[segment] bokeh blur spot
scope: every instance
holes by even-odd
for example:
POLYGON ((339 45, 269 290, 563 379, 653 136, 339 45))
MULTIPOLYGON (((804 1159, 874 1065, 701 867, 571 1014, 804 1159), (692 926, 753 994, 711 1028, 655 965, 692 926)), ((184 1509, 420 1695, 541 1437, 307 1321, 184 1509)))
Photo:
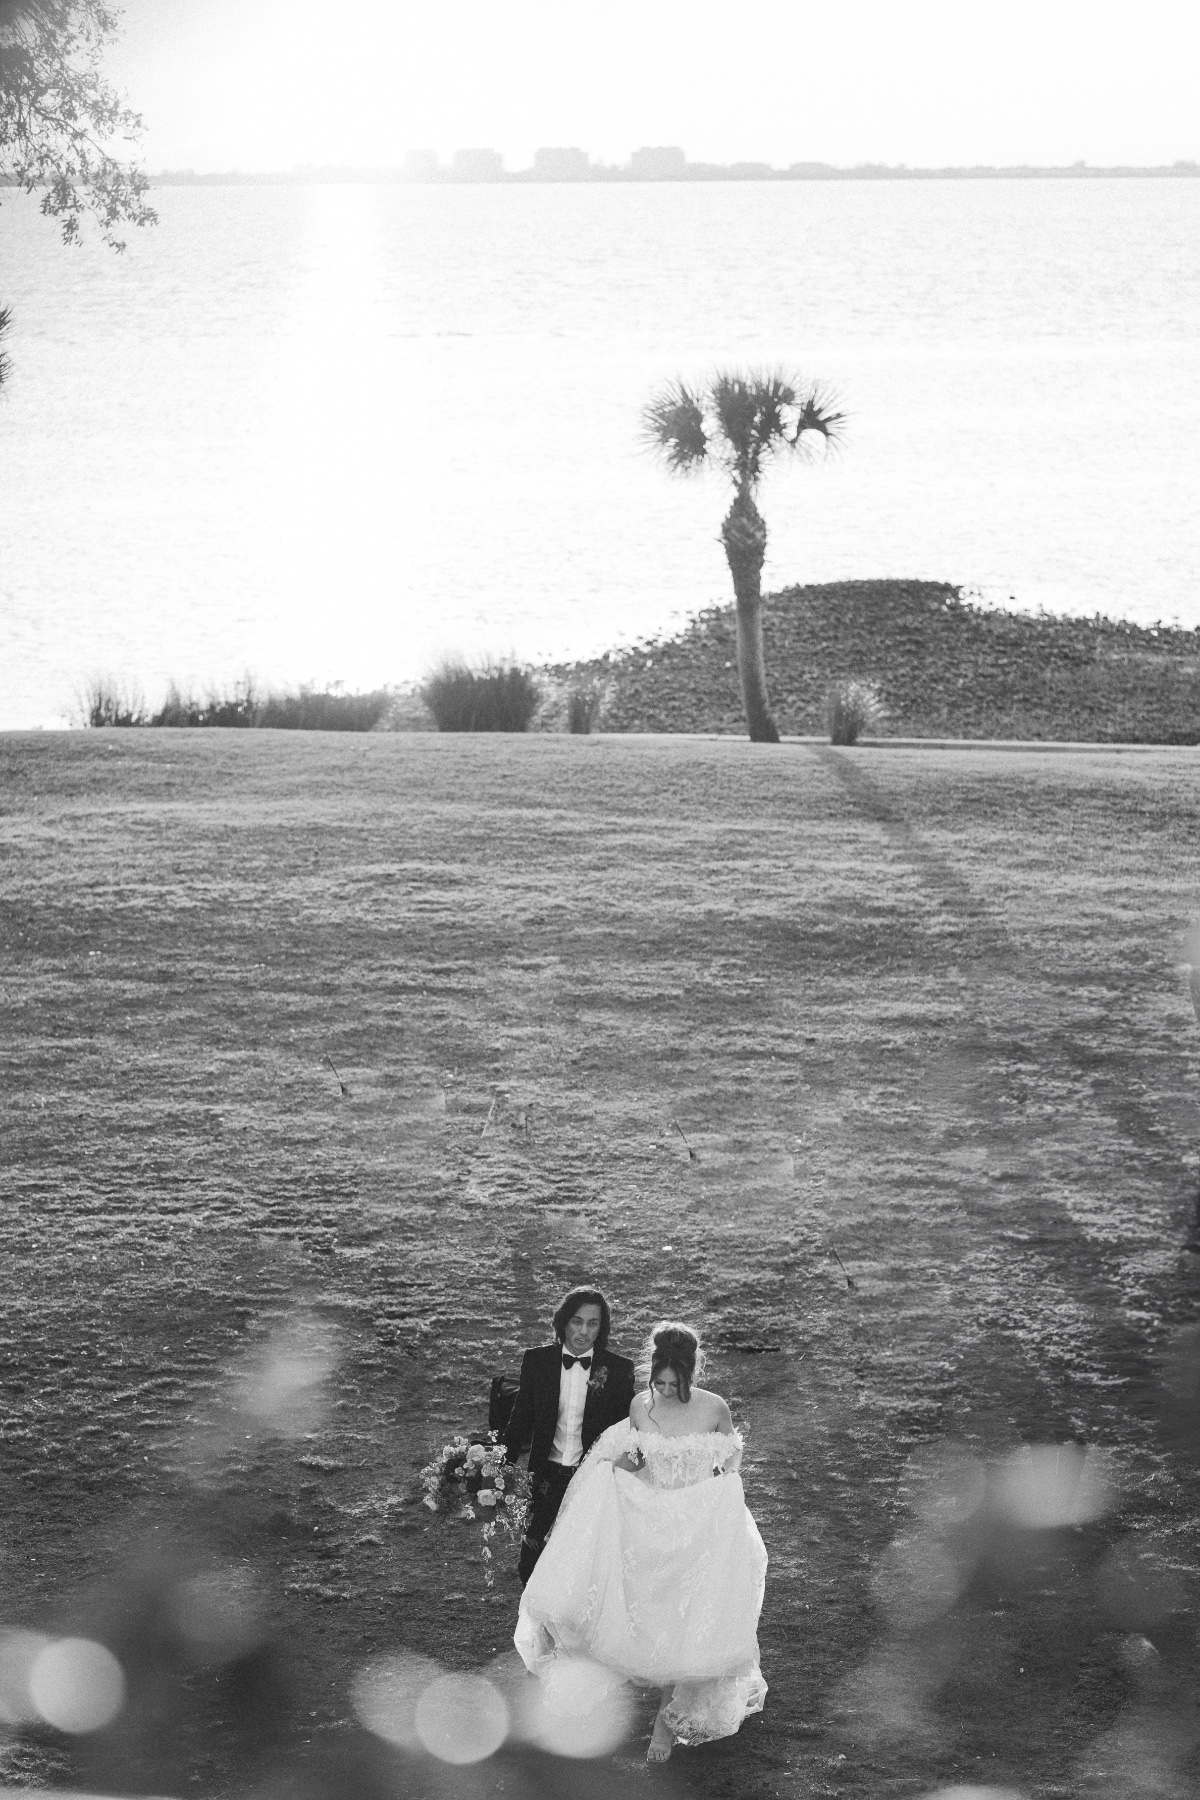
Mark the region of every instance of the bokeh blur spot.
POLYGON ((592 1758, 611 1754, 624 1740, 630 1731, 632 1704, 628 1686, 610 1671, 584 1659, 559 1658, 544 1681, 529 1684, 527 1701, 521 1718, 522 1732, 543 1749, 561 1757, 592 1758))
POLYGON ((258 1590, 254 1575, 250 1570, 233 1568, 204 1571, 178 1584, 172 1596, 171 1608, 178 1631, 200 1660, 223 1662, 245 1655, 265 1639, 266 1631, 261 1619, 258 1590))
POLYGON ((1108 1460, 1103 1451, 1071 1443, 1059 1446, 1036 1446, 1008 1458, 997 1474, 996 1509, 1012 1523, 1026 1529, 1051 1529, 1087 1523, 1104 1515, 1110 1507, 1108 1460))
POLYGON ((962 1446, 947 1444, 924 1446, 910 1458, 905 1470, 905 1483, 912 1494, 914 1510, 923 1521, 937 1530, 963 1524, 977 1512, 985 1497, 986 1473, 983 1461, 962 1446))
POLYGON ((321 1422, 325 1401, 324 1388, 338 1360, 332 1335, 322 1323, 304 1315, 273 1332, 265 1347, 243 1372, 242 1409, 248 1423, 266 1431, 294 1437, 313 1429, 321 1422))
POLYGON ((902 1629, 915 1629, 931 1623, 951 1608, 966 1585, 971 1573, 970 1565, 957 1561, 940 1543, 924 1539, 904 1542, 896 1541, 884 1552, 871 1583, 876 1597, 895 1626, 902 1629))
POLYGON ((477 1675, 444 1675, 433 1681, 422 1693, 415 1710, 415 1726, 422 1745, 431 1754, 450 1764, 467 1764, 483 1761, 501 1747, 509 1731, 508 1707, 499 1691, 487 1680, 477 1675))
POLYGON ((975 1785, 958 1785, 947 1788, 941 1788, 922 1797, 922 1800, 1024 1800, 1024 1796, 1014 1789, 975 1785))
POLYGON ((47 1636, 27 1630, 16 1629, 0 1632, 0 1723, 12 1725, 36 1718, 38 1713, 30 1693, 30 1677, 38 1658, 51 1642, 47 1636))
POLYGON ((351 1688, 351 1700, 355 1713, 365 1728, 393 1745, 407 1749, 421 1747, 415 1721, 416 1706, 425 1689, 443 1673, 440 1666, 429 1658, 399 1652, 366 1665, 355 1675, 351 1688))
POLYGON ((83 1734, 100 1730, 116 1717, 125 1702, 125 1681, 119 1662, 104 1646, 83 1638, 67 1638, 50 1643, 40 1651, 30 1671, 28 1684, 30 1697, 38 1716, 48 1724, 69 1734, 83 1734))

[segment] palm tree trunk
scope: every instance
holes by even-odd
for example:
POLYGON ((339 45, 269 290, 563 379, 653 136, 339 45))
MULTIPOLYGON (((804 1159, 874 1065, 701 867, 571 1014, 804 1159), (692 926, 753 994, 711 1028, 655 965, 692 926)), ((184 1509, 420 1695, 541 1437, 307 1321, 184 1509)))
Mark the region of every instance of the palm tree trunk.
POLYGON ((722 525, 721 535, 733 580, 736 600, 738 665, 751 742, 779 743, 779 732, 769 709, 762 632, 761 572, 765 555, 766 528, 749 489, 741 486, 722 525))

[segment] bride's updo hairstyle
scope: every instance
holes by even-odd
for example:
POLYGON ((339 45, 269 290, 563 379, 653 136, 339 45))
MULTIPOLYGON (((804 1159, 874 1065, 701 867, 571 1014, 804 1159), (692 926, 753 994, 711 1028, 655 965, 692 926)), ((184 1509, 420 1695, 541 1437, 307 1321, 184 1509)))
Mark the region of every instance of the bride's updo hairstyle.
POLYGON ((704 1356, 697 1334, 689 1327, 679 1322, 663 1321, 654 1327, 644 1349, 641 1367, 646 1373, 647 1383, 650 1388, 659 1375, 669 1370, 675 1373, 678 1381, 679 1400, 685 1404, 689 1401, 693 1382, 703 1374, 704 1356))

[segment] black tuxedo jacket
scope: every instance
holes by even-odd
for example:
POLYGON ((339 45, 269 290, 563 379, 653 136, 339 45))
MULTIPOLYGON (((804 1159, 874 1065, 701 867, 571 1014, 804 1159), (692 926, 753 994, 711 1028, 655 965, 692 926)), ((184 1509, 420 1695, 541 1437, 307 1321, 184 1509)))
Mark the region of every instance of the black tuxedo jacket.
MULTIPOLYGON (((544 1466, 550 1457, 558 1419, 562 1345, 557 1342, 526 1351, 521 1364, 520 1384, 504 1436, 511 1457, 529 1444, 529 1468, 532 1474, 544 1466)), ((582 1423, 582 1442, 584 1453, 605 1429, 627 1418, 634 1393, 634 1365, 630 1360, 607 1351, 594 1351, 582 1423)))

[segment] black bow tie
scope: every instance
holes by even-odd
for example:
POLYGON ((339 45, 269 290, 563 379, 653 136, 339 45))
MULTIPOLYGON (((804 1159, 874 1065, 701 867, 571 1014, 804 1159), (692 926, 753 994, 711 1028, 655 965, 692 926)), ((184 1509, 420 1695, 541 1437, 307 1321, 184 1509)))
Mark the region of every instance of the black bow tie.
POLYGON ((578 1362, 585 1370, 590 1369, 592 1360, 590 1352, 587 1356, 576 1357, 564 1351, 562 1358, 563 1368, 570 1369, 578 1362))

